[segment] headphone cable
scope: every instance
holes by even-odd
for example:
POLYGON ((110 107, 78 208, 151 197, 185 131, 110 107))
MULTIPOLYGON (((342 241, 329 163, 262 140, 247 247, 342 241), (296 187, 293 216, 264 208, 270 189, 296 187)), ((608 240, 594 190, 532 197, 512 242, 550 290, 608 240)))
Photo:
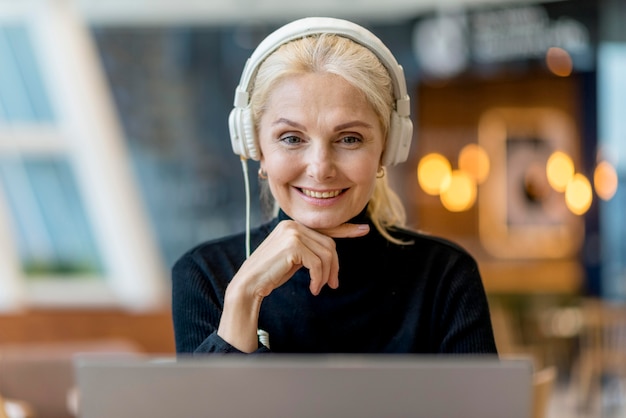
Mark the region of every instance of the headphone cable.
MULTIPOLYGON (((246 259, 248 259, 250 255, 250 192, 249 177, 248 170, 247 159, 243 157, 240 157, 244 177, 245 197, 246 195, 245 205, 246 209, 245 214, 246 220, 245 233, 245 237, 246 259)), ((269 349, 270 348, 269 337, 268 332, 261 329, 257 329, 257 337, 262 344, 269 349)))
POLYGON ((245 197, 245 240, 246 260, 250 255, 250 204, 250 192, 249 177, 248 170, 247 159, 243 157, 240 157, 241 164, 244 177, 245 197))

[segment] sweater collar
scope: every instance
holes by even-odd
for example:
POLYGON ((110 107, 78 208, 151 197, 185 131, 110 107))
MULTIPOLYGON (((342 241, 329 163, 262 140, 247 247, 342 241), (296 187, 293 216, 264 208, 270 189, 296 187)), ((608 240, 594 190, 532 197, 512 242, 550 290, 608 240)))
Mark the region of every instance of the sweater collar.
MULTIPOLYGON (((354 217, 350 219, 347 223, 360 224, 368 224, 372 225, 369 217, 367 213, 367 205, 361 212, 354 217)), ((281 208, 279 210, 277 217, 278 222, 286 220, 294 220, 290 216, 285 213, 281 208)))

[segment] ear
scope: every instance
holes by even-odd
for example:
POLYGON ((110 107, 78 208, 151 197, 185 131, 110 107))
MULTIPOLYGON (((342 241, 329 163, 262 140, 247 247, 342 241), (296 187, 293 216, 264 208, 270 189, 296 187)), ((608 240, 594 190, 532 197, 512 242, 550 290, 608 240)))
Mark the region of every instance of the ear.
POLYGON ((264 160, 264 156, 261 149, 261 148, 259 143, 258 152, 258 160, 260 164, 260 167, 263 168, 264 160))
POLYGON ((383 148, 383 150, 380 156, 378 164, 378 168, 382 167, 384 166, 385 158, 385 148, 383 148))

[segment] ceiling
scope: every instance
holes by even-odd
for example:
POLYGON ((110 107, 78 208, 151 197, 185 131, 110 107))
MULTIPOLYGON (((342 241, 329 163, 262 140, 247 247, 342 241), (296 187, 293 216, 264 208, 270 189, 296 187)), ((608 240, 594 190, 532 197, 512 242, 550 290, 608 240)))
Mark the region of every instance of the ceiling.
POLYGON ((72 0, 77 3, 79 10, 90 24, 114 25, 139 24, 221 24, 248 21, 265 21, 282 20, 306 16, 328 16, 358 19, 371 19, 386 20, 433 11, 455 9, 472 6, 529 3, 538 2, 531 0, 352 0, 316 0, 312 1, 282 0, 105 0, 72 0))

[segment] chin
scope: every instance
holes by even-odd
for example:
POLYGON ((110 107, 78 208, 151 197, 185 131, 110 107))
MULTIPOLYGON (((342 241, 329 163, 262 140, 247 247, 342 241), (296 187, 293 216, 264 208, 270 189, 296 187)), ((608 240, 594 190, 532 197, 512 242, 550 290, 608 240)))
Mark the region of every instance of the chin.
POLYGON ((351 218, 345 218, 343 217, 339 218, 334 216, 322 215, 318 214, 314 216, 308 216, 296 217, 292 218, 311 229, 328 229, 337 227, 348 221, 351 218))

